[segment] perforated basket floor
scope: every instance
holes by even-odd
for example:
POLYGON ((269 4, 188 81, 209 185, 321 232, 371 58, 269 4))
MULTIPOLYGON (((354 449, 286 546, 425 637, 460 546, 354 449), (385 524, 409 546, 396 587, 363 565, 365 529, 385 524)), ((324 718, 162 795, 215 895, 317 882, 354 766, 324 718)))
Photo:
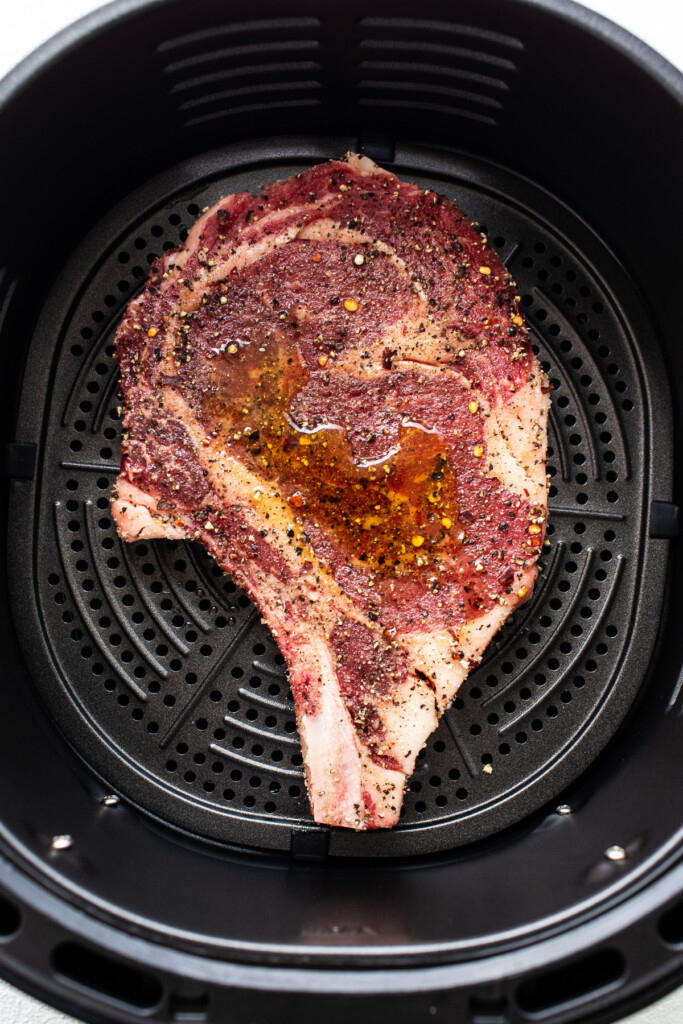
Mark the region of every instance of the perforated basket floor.
MULTIPOLYGON (((173 542, 122 544, 109 516, 109 494, 117 471, 120 446, 118 379, 111 341, 121 310, 144 280, 153 257, 178 244, 200 210, 223 194, 283 177, 354 144, 352 139, 325 143, 260 144, 225 150, 175 170, 120 205, 77 252, 62 276, 32 342, 19 424, 42 423, 35 479, 15 485, 12 500, 12 580, 17 622, 37 685, 58 724, 84 759, 121 795, 172 825, 218 842, 287 850, 299 830, 320 831, 310 820, 294 713, 281 654, 251 603, 197 545, 173 542)), ((515 277, 537 350, 554 386, 549 439, 550 507, 549 540, 534 598, 507 623, 423 750, 408 786, 401 823, 392 833, 355 834, 338 829, 329 837, 331 853, 359 856, 423 853, 469 842, 511 824, 559 793, 608 743, 642 682, 643 659, 655 639, 633 629, 637 602, 661 593, 663 582, 647 565, 646 536, 651 489, 648 424, 656 421, 667 436, 666 410, 644 357, 651 338, 617 265, 583 224, 528 184, 482 163, 405 148, 396 156, 396 172, 453 197, 484 229, 515 277)))

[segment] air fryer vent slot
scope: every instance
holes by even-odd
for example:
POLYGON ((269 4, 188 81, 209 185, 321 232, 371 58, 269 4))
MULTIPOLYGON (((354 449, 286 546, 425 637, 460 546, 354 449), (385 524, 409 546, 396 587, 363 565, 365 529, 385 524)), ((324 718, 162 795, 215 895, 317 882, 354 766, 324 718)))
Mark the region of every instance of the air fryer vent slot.
POLYGON ((143 1011, 153 1009, 159 1005, 163 994, 162 985, 153 975, 133 964, 129 964, 76 942, 62 943, 54 952, 52 959, 53 968, 58 977, 76 986, 107 997, 121 1005, 143 1011))
MULTIPOLYGON (((127 222, 88 277, 76 276, 56 358, 55 384, 46 418, 45 447, 37 475, 43 512, 36 539, 36 591, 54 669, 40 685, 56 715, 64 706, 63 688, 82 715, 86 737, 92 721, 111 747, 97 767, 125 796, 127 771, 134 771, 133 799, 184 827, 214 838, 289 849, 292 829, 311 828, 293 706, 281 655, 253 606, 203 550, 185 542, 121 544, 109 516, 109 496, 118 468, 120 437, 119 402, 112 338, 120 309, 142 283, 155 256, 179 243, 201 208, 223 194, 292 172, 293 165, 266 170, 244 174, 215 174, 191 195, 160 200, 158 208, 143 218, 135 208, 123 212, 127 222)), ((514 203, 479 190, 454 168, 451 176, 424 184, 453 194, 504 257, 515 275, 537 353, 554 386, 549 436, 550 509, 549 542, 534 597, 504 626, 420 755, 406 795, 401 824, 392 835, 331 835, 331 852, 415 851, 463 842, 515 819, 509 808, 517 792, 538 778, 550 795, 558 755, 579 742, 607 702, 638 684, 619 675, 630 645, 640 588, 648 446, 643 441, 646 396, 633 345, 616 304, 587 260, 514 203)), ((498 195, 513 187, 504 180, 498 195)))
POLYGON ((19 931, 22 921, 22 915, 15 903, 0 895, 0 941, 10 939, 19 931))
MULTIPOLYGON (((494 110, 502 110, 502 103, 498 99, 445 85, 429 83, 424 84, 424 76, 421 72, 419 66, 415 75, 408 74, 407 80, 403 76, 410 71, 410 66, 397 64, 388 66, 396 73, 396 80, 391 80, 386 74, 374 80, 368 79, 362 79, 359 85, 361 90, 375 89, 378 93, 385 91, 394 90, 408 92, 413 96, 419 96, 423 90, 428 97, 442 97, 445 103, 451 101, 464 102, 494 110)), ((379 65, 378 69, 380 73, 386 69, 388 65, 379 65)))
POLYGON ((577 1004, 606 989, 615 987, 624 980, 626 972, 626 962, 622 953, 614 949, 602 949, 580 959, 531 977, 519 986, 517 1000, 522 1011, 533 1016, 544 1016, 561 1007, 577 1004))
POLYGON ((365 17, 358 20, 360 25, 367 34, 380 34, 390 31, 412 38, 418 38, 422 35, 446 39, 450 41, 461 38, 469 42, 473 40, 477 46, 486 46, 504 51, 521 51, 525 48, 523 42, 515 37, 476 26, 448 21, 442 21, 430 19, 387 17, 365 17))
POLYGON ((320 32, 321 20, 315 17, 284 17, 275 19, 264 19, 216 26, 168 40, 158 45, 157 53, 174 53, 183 52, 187 54, 204 53, 208 47, 214 48, 224 38, 232 41, 236 39, 247 40, 276 36, 281 38, 290 34, 299 35, 311 35, 320 32))
POLYGON ((479 67, 482 73, 487 70, 490 74, 516 71, 516 65, 506 58, 463 47, 454 46, 444 42, 433 42, 425 39, 407 37, 386 39, 380 38, 363 39, 360 43, 361 52, 365 55, 376 54, 386 56, 388 52, 403 54, 407 57, 419 55, 424 59, 428 55, 440 58, 440 63, 460 65, 473 69, 479 67))
POLYGON ((275 56, 281 59, 295 54, 304 56, 318 49, 319 44, 316 40, 281 39, 275 42, 263 42, 208 51, 166 65, 164 71, 167 76, 179 76, 185 73, 197 74, 198 69, 213 71, 242 66, 250 67, 250 61, 255 57, 267 58, 269 56, 275 56))
POLYGON ((683 901, 678 901, 666 910, 662 915, 658 923, 658 932, 662 940, 668 945, 679 948, 683 947, 683 901))
POLYGON ((389 18, 363 18, 359 24, 359 51, 361 79, 357 87, 360 107, 376 106, 421 110, 448 117, 464 117, 488 126, 495 126, 503 105, 503 97, 510 91, 517 69, 515 59, 523 49, 521 42, 513 38, 475 27, 417 19, 389 18))
POLYGON ((383 79, 390 79, 394 81, 408 81, 417 87, 424 87, 433 81, 443 86, 451 86, 456 94, 473 101, 501 105, 500 100, 496 99, 496 94, 508 92, 510 87, 504 80, 456 66, 447 62, 439 63, 429 63, 422 61, 388 59, 362 60, 360 66, 361 73, 383 79), (492 96, 483 93, 477 94, 472 91, 474 85, 479 85, 491 91, 492 96))
POLYGON ((210 32, 204 31, 167 41, 156 49, 161 58, 172 57, 161 69, 184 127, 192 127, 214 119, 244 114, 253 111, 319 105, 322 90, 319 35, 321 23, 317 18, 268 19, 218 26, 210 32))
POLYGON ((174 86, 171 91, 178 94, 179 110, 186 110, 219 100, 228 100, 245 92, 250 85, 259 84, 265 89, 275 87, 280 80, 286 80, 292 86, 299 82, 306 87, 312 87, 315 83, 309 76, 319 73, 320 65, 312 61, 291 61, 282 63, 251 65, 244 67, 234 67, 218 72, 183 81, 174 86), (210 86, 216 90, 212 92, 205 91, 210 86))

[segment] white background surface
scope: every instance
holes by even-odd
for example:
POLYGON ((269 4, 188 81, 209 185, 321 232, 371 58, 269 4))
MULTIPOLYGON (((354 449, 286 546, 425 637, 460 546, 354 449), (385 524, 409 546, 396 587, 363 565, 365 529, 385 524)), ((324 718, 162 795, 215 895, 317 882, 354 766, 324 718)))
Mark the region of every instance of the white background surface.
MULTIPOLYGON (((25 0, 21 3, 0 2, 0 77, 37 46, 66 25, 102 5, 96 0, 25 0)), ((621 24, 656 49, 683 71, 683 3, 679 0, 591 0, 584 5, 621 24)), ((0 1024, 76 1024, 72 1019, 39 1003, 0 981, 0 1024)), ((622 1024, 683 1024, 683 988, 657 1004, 626 1020, 622 1024)), ((10 154, 4 153, 2 158, 7 159, 10 154)))

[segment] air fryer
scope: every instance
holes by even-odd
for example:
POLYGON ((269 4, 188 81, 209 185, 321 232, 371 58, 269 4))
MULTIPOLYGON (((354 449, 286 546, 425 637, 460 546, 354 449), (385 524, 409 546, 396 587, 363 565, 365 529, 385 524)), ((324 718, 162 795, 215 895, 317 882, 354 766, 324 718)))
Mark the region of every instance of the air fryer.
POLYGON ((253 5, 236 0, 118 0, 50 41, 0 84, 2 230, 0 237, 1 422, 5 445, 0 712, 0 971, 9 981, 86 1021, 251 1024, 280 1020, 482 1024, 615 1020, 676 986, 683 975, 683 759, 679 756, 683 647, 676 590, 681 393, 683 385, 677 280, 682 236, 683 78, 628 33, 567 0, 482 0, 327 4, 305 0, 253 5), (364 152, 400 176, 454 198, 490 239, 515 278, 534 345, 555 389, 549 426, 550 542, 533 599, 506 624, 420 754, 396 829, 362 834, 315 825, 308 810, 300 751, 283 659, 252 603, 200 548, 181 542, 120 543, 108 510, 120 452, 120 402, 112 339, 121 313, 159 254, 180 244, 199 211, 225 193, 264 184, 350 150, 364 152))

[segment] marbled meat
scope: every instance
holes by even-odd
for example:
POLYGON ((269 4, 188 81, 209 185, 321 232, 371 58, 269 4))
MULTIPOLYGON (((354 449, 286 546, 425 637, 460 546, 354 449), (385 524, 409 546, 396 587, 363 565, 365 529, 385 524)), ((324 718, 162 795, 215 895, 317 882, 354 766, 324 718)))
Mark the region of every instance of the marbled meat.
POLYGON ((532 351, 513 282, 497 255, 452 201, 394 176, 364 157, 350 155, 273 184, 257 194, 242 192, 223 198, 197 220, 183 247, 159 258, 142 293, 129 304, 115 339, 125 405, 123 459, 111 508, 122 539, 187 538, 202 543, 256 603, 286 659, 295 704, 312 814, 317 822, 359 829, 390 827, 399 819, 404 788, 421 748, 498 628, 533 589, 547 516, 546 457, 547 381, 532 351))

